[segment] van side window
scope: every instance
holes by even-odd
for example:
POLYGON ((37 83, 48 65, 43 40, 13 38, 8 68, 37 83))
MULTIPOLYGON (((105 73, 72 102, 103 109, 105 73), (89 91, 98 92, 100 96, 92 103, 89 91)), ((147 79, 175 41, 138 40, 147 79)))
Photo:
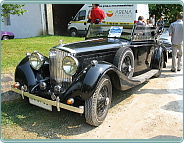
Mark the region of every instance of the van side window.
POLYGON ((74 20, 76 21, 85 20, 86 14, 86 10, 81 10, 83 11, 80 11, 77 15, 74 20))

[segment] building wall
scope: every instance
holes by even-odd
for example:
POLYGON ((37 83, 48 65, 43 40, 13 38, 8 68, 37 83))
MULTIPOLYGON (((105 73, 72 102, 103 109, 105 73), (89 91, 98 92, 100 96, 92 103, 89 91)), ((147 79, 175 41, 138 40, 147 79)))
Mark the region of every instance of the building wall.
POLYGON ((6 20, 3 24, 3 22, 1 22, 1 31, 4 31, 13 32, 15 36, 15 38, 24 38, 33 37, 45 34, 46 28, 45 16, 45 12, 44 5, 40 4, 27 4, 22 8, 29 11, 27 12, 25 12, 24 15, 16 16, 18 15, 10 15, 10 25, 7 25, 7 24, 6 20))

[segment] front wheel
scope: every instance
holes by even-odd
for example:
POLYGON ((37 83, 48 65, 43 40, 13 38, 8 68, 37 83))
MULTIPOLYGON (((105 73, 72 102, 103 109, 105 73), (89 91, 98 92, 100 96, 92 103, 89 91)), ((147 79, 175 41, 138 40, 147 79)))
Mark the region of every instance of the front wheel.
POLYGON ((105 75, 101 80, 99 83, 99 84, 93 95, 88 99, 85 102, 85 114, 86 122, 94 126, 99 126, 104 120, 107 114, 111 104, 112 92, 112 87, 111 82, 109 76, 105 75))

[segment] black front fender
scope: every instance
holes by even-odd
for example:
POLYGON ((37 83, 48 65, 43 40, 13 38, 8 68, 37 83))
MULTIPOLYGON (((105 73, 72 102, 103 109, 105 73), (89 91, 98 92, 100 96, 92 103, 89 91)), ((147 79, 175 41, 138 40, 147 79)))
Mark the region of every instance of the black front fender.
POLYGON ((68 98, 74 98, 79 97, 83 100, 85 100, 91 97, 97 88, 100 82, 104 75, 108 75, 110 77, 112 85, 117 89, 120 90, 126 90, 131 88, 141 83, 140 81, 130 79, 126 76, 113 65, 107 62, 100 62, 93 66, 91 65, 84 69, 79 75, 76 79, 71 85, 66 92, 62 95, 61 94, 61 98, 65 98, 65 103, 68 98))
POLYGON ((29 58, 27 55, 18 65, 16 68, 15 73, 15 82, 20 82, 21 84, 25 84, 28 88, 29 89, 33 87, 36 83, 35 73, 31 67, 30 65, 29 58))
POLYGON ((19 82, 23 85, 24 84, 28 87, 28 91, 29 91, 36 85, 38 81, 46 77, 49 77, 49 68, 48 59, 49 58, 45 57, 45 61, 43 66, 42 66, 40 70, 37 71, 33 69, 30 65, 29 56, 26 56, 26 57, 22 59, 16 68, 15 73, 15 82, 19 82))
POLYGON ((85 100, 85 98, 89 98, 95 91, 98 85, 98 84, 104 75, 110 72, 110 71, 114 71, 116 67, 111 64, 106 62, 101 62, 99 63, 94 66, 90 66, 90 68, 86 69, 86 75, 83 82, 83 86, 82 88, 83 96, 82 96, 85 100))
POLYGON ((98 85, 98 84, 103 76, 103 75, 108 74, 109 74, 115 70, 116 68, 115 66, 109 63, 105 62, 100 62, 93 66, 94 65, 91 65, 89 66, 82 71, 77 78, 71 85, 65 93, 64 95, 65 99, 71 98, 75 98, 77 96, 81 97, 84 101, 85 100, 91 97, 96 89, 98 85))

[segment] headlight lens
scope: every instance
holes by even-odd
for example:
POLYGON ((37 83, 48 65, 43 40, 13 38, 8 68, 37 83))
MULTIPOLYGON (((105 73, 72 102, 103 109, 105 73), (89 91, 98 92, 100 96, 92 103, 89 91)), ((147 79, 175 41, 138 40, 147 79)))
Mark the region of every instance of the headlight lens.
POLYGON ((78 60, 74 57, 70 56, 66 56, 65 58, 64 56, 62 63, 62 67, 65 73, 70 76, 74 75, 76 73, 78 65, 78 60))
POLYGON ((33 69, 38 70, 39 70, 42 65, 43 65, 44 61, 44 56, 39 53, 36 51, 34 51, 30 56, 30 63, 33 69))

